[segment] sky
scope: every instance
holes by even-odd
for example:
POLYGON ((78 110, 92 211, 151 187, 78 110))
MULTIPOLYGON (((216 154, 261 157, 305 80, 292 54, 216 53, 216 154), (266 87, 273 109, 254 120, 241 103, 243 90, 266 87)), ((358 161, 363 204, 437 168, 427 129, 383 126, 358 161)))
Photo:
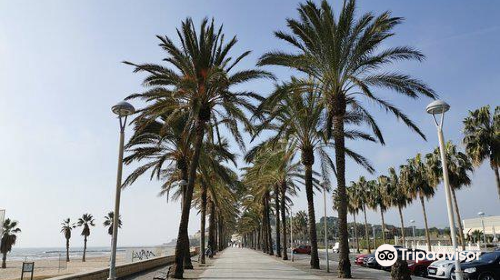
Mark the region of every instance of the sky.
MULTIPOLYGON (((142 75, 133 73, 122 61, 161 63, 165 55, 159 47, 156 35, 166 35, 175 38, 175 30, 186 17, 192 17, 197 24, 205 17, 214 17, 217 24, 223 24, 226 36, 236 35, 239 40, 234 55, 250 49, 253 53, 240 64, 242 68, 253 68, 259 56, 270 50, 291 50, 288 46, 274 38, 273 31, 284 30, 286 17, 297 17, 296 9, 299 1, 266 0, 242 1, 217 0, 197 1, 72 1, 56 0, 8 1, 0 0, 0 156, 0 209, 6 209, 6 216, 18 220, 22 230, 16 247, 64 247, 64 238, 60 231, 60 223, 68 216, 74 221, 84 213, 94 214, 97 223, 89 239, 89 246, 108 246, 110 238, 102 224, 104 215, 113 208, 118 146, 118 121, 109 108, 130 94, 141 91, 142 75)), ((500 12, 500 3, 494 0, 462 1, 439 1, 359 0, 357 13, 390 11, 406 19, 385 46, 411 45, 422 51, 428 57, 422 63, 408 62, 391 65, 387 70, 404 72, 423 80, 452 106, 445 120, 445 138, 460 144, 462 137, 462 121, 467 112, 485 105, 499 105, 500 74, 499 70, 500 26, 496 18, 500 12)), ((368 107, 378 120, 386 140, 386 146, 364 143, 347 143, 351 147, 371 160, 378 173, 370 175, 350 161, 347 165, 347 183, 364 175, 370 179, 387 172, 388 167, 400 165, 418 152, 427 153, 437 146, 436 130, 430 116, 424 112, 429 99, 409 100, 388 91, 378 91, 379 96, 392 101, 416 122, 427 136, 426 142, 375 105, 368 107)), ((169 241, 177 236, 180 204, 157 196, 161 183, 143 178, 123 191, 121 213, 124 224, 119 236, 119 246, 155 245, 169 241)), ((500 215, 500 201, 497 195, 493 171, 486 162, 473 173, 473 186, 457 193, 463 219, 475 217, 479 210, 491 215, 500 215)), ((426 203, 430 226, 444 227, 448 225, 443 187, 439 186, 436 196, 426 203)), ((414 203, 404 210, 405 220, 415 219, 417 227, 423 227, 421 204, 414 203)), ((265 96, 273 89, 271 81, 250 82, 246 87, 265 96)), ((294 211, 306 210, 305 193, 294 198, 294 211)), ((267 67, 281 79, 286 79, 293 73, 286 69, 267 67)), ((189 230, 191 235, 199 229, 199 218, 193 210, 189 230)), ((392 208, 386 215, 386 223, 398 224, 397 212, 392 208)), ((74 247, 84 245, 77 228, 71 243, 74 247)), ((322 216, 322 198, 316 195, 316 217, 322 216)), ((369 211, 368 220, 379 224, 379 213, 369 211)), ((336 12, 341 8, 341 0, 330 0, 336 12)), ((329 200, 328 215, 336 216, 329 200)), ((134 166, 124 168, 124 176, 130 173, 134 166)), ((125 133, 131 134, 130 126, 125 133)))

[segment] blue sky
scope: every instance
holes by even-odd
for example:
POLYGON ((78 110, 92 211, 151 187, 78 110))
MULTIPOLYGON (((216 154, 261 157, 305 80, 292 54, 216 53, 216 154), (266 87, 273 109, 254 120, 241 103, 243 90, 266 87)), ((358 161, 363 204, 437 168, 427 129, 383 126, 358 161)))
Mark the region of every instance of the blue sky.
MULTIPOLYGON (((109 239, 102 225, 104 215, 112 208, 118 140, 118 122, 110 110, 111 106, 128 95, 141 90, 141 75, 133 74, 130 67, 122 64, 123 59, 138 62, 160 62, 164 55, 158 46, 156 35, 175 36, 175 28, 189 15, 198 23, 203 17, 214 17, 217 23, 223 23, 226 36, 238 35, 236 51, 253 50, 252 54, 242 63, 242 67, 253 67, 258 57, 265 51, 289 48, 274 38, 272 32, 285 28, 285 17, 296 17, 297 1, 64 1, 33 1, 0 1, 0 95, 2 102, 0 113, 0 146, 2 158, 0 162, 0 208, 7 208, 7 216, 19 220, 23 230, 18 245, 22 247, 47 246, 64 246, 63 237, 59 232, 60 222, 67 217, 75 219, 85 212, 95 214, 98 223, 89 240, 89 246, 109 245, 109 239)), ((365 1, 358 2, 359 12, 392 10, 394 15, 405 17, 405 22, 396 29, 398 35, 387 42, 387 46, 410 45, 419 48, 428 58, 422 63, 399 63, 388 69, 406 72, 425 81, 453 107, 446 118, 445 136, 458 144, 461 139, 462 120, 469 110, 488 104, 499 105, 500 24, 497 20, 500 4, 494 0, 464 1, 365 1)), ((120 234, 120 245, 158 244, 176 237, 180 205, 158 197, 159 183, 143 179, 123 192, 122 211, 124 226, 120 234)), ((398 166, 418 152, 430 152, 438 143, 431 117, 423 112, 429 99, 412 101, 381 90, 379 95, 394 102, 418 123, 428 137, 427 143, 377 107, 371 106, 385 134, 387 146, 363 143, 350 143, 352 147, 371 159, 379 174, 385 173, 390 166, 398 166)), ((464 218, 473 217, 479 210, 491 215, 500 214, 493 173, 487 164, 474 172, 472 189, 459 192, 458 197, 464 218)), ((429 225, 442 227, 447 225, 444 191, 441 186, 435 198, 428 202, 429 225)), ((418 227, 423 225, 420 205, 415 203, 404 211, 407 220, 416 219, 418 227)), ((265 96, 273 86, 267 80, 246 85, 265 96)), ((367 173, 349 162, 346 181, 354 180, 367 173)), ((282 79, 293 73, 285 69, 267 67, 282 79)), ((295 210, 305 210, 305 196, 299 196, 295 201, 295 210)), ((397 224, 396 211, 391 210, 387 216, 387 223, 397 224)), ((190 232, 198 230, 198 217, 193 213, 190 232)), ((72 243, 80 247, 83 239, 75 233, 72 243)), ((379 213, 370 213, 368 218, 378 223, 379 213)), ((330 1, 337 11, 342 1, 330 1)), ((125 176, 132 169, 126 167, 125 176)), ((317 208, 323 204, 317 199, 317 208)))

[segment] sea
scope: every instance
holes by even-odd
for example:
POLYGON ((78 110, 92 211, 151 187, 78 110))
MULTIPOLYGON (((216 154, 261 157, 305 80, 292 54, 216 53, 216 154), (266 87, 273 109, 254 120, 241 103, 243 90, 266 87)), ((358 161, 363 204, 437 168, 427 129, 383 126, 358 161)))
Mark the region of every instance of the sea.
MULTIPOLYGON (((36 248, 16 248, 14 247, 8 255, 8 260, 29 261, 33 260, 50 259, 54 259, 65 258, 66 251, 66 247, 58 247, 36 248)), ((87 247, 86 257, 93 257, 110 256, 110 247, 87 247)), ((83 254, 83 247, 70 247, 70 257, 81 257, 83 254)), ((117 248, 117 253, 126 253, 127 247, 119 248, 121 247, 117 248)))

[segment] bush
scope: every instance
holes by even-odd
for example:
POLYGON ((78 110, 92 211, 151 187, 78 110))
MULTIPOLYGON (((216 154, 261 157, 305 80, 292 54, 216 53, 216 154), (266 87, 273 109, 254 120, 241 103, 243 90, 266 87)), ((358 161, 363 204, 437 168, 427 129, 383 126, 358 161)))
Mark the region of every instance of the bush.
POLYGON ((408 267, 408 263, 405 261, 398 259, 391 269, 391 276, 393 280, 411 280, 411 273, 408 267))

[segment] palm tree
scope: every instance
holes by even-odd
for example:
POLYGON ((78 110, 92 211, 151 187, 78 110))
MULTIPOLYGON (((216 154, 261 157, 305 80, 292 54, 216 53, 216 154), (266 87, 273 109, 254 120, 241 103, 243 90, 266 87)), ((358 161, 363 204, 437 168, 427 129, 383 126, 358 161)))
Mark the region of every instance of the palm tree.
POLYGON ((2 253, 2 269, 6 269, 6 265, 7 253, 11 251, 13 246, 15 245, 17 238, 17 234, 21 232, 21 229, 16 226, 18 226, 18 222, 10 219, 8 218, 3 222, 2 229, 3 234, 2 234, 0 242, 0 253, 2 253))
MULTIPOLYGON (((315 153, 320 154, 324 181, 328 183, 328 172, 333 169, 332 162, 325 151, 329 144, 327 141, 325 144, 325 138, 322 132, 318 130, 322 125, 322 109, 319 103, 320 99, 319 93, 310 88, 308 92, 304 94, 301 92, 290 92, 278 103, 270 107, 263 106, 264 114, 267 114, 262 124, 257 127, 254 138, 262 131, 266 129, 271 129, 277 132, 271 139, 260 145, 275 145, 283 139, 287 139, 292 145, 296 145, 301 154, 301 162, 305 167, 304 175, 305 187, 308 206, 308 225, 311 249, 311 255, 310 266, 314 269, 319 269, 319 262, 317 242, 316 221, 314 207, 313 165, 315 160, 315 153)), ((276 92, 286 91, 290 84, 284 84, 276 87, 276 92)), ((291 84, 295 83, 293 78, 291 84)))
POLYGON ((488 105, 480 108, 474 111, 469 111, 469 116, 464 119, 464 137, 463 142, 466 147, 466 153, 472 160, 475 166, 479 166, 486 158, 489 158, 490 166, 493 170, 496 178, 498 195, 500 199, 500 177, 499 173, 500 163, 500 106, 495 107, 493 117, 490 112, 490 106, 488 105))
MULTIPOLYGON (((407 75, 396 72, 383 72, 384 67, 394 68, 393 62, 400 60, 415 60, 420 61, 425 57, 420 52, 410 47, 398 47, 386 48, 386 40, 394 35, 393 29, 404 20, 399 17, 392 17, 388 11, 376 16, 372 13, 361 14, 356 20, 355 15, 356 0, 345 1, 337 18, 327 0, 323 0, 318 7, 312 0, 302 4, 298 8, 300 19, 286 19, 291 33, 280 31, 275 33, 276 37, 289 43, 294 51, 290 53, 279 51, 270 52, 261 57, 259 65, 276 65, 295 69, 310 77, 321 91, 324 108, 327 112, 325 126, 326 136, 334 138, 337 185, 340 199, 339 212, 339 228, 340 256, 338 270, 339 277, 351 278, 348 246, 347 215, 347 203, 345 180, 345 140, 346 124, 357 125, 364 123, 369 124, 380 143, 385 144, 382 134, 373 117, 361 104, 359 99, 368 98, 401 120, 420 135, 425 138, 415 124, 402 112, 389 102, 376 96, 374 90, 376 88, 388 89, 412 98, 424 95, 434 98, 434 92, 422 82, 407 75), (358 122, 352 122, 355 117, 358 122)), ((283 92, 268 98, 268 102, 274 102, 283 92)), ((303 81, 306 88, 310 83, 310 78, 303 81)))
POLYGON ((425 163, 422 159, 420 152, 415 158, 408 160, 408 164, 401 167, 401 172, 400 181, 407 191, 411 199, 419 199, 422 207, 425 228, 428 251, 431 251, 430 237, 427 219, 427 214, 425 206, 425 199, 428 199, 434 196, 437 184, 429 177, 429 173, 425 163))
POLYGON ((82 261, 85 262, 86 258, 87 240, 91 233, 90 228, 91 227, 95 226, 94 221, 95 221, 92 215, 87 213, 82 215, 82 217, 78 219, 77 226, 82 227, 83 227, 81 234, 84 238, 84 244, 82 261))
MULTIPOLYGON (((114 217, 114 213, 115 212, 111 211, 104 217, 105 221, 104 220, 103 225, 104 227, 108 227, 108 233, 111 237, 113 234, 113 227, 114 217)), ((118 228, 121 228, 122 224, 121 215, 120 216, 118 219, 118 228)))
MULTIPOLYGON (((272 77, 269 73, 257 70, 241 70, 236 72, 232 71, 237 64, 251 52, 245 52, 236 58, 230 57, 230 52, 237 41, 235 37, 226 43, 222 29, 216 27, 214 21, 210 22, 206 19, 202 21, 198 34, 192 20, 189 18, 182 22, 182 29, 177 31, 181 45, 177 47, 171 38, 158 36, 161 42, 160 46, 167 52, 168 56, 164 61, 168 63, 167 67, 154 64, 145 64, 139 65, 127 62, 136 67, 135 72, 145 72, 149 74, 144 83, 152 88, 141 94, 129 96, 129 98, 141 98, 150 104, 141 110, 144 117, 154 120, 161 116, 167 111, 174 115, 188 113, 190 125, 186 127, 186 131, 191 131, 194 136, 192 143, 193 152, 188 169, 188 178, 179 228, 176 250, 174 278, 182 278, 183 272, 183 260, 188 252, 185 246, 186 242, 190 208, 194 189, 197 169, 205 135, 207 123, 212 121, 225 124, 240 146, 244 146, 238 127, 238 122, 243 123, 246 129, 250 130, 251 125, 246 118, 243 108, 251 111, 255 109, 248 99, 255 99, 260 100, 260 96, 252 92, 234 91, 232 87, 257 78, 272 77)), ((168 121, 164 125, 170 125, 168 121)))
POLYGON ((403 216, 402 209, 412 202, 412 200, 409 196, 406 190, 401 183, 395 169, 392 166, 389 170, 388 196, 390 199, 390 204, 397 207, 400 219, 401 227, 402 243, 404 247, 405 241, 405 231, 404 220, 403 216))
POLYGON ((384 214, 390 206, 391 200, 388 193, 388 188, 389 180, 387 176, 382 175, 372 182, 372 186, 371 191, 369 197, 369 204, 371 208, 375 210, 378 208, 380 211, 381 216, 382 234, 383 243, 385 243, 386 238, 385 237, 385 233, 386 229, 385 224, 384 214))
POLYGON ((69 262, 70 262, 69 253, 69 248, 72 230, 75 228, 75 225, 70 222, 70 218, 66 218, 68 219, 63 220, 63 223, 61 223, 62 229, 61 227, 61 232, 64 233, 64 236, 66 240, 66 261, 69 262))
MULTIPOLYGON (((465 237, 464 237, 462 221, 459 209, 456 195, 456 191, 460 190, 464 186, 471 186, 471 179, 468 173, 473 171, 473 166, 470 158, 465 154, 458 151, 456 146, 450 141, 448 141, 445 147, 446 153, 448 174, 451 191, 458 223, 459 231, 459 239, 462 246, 462 250, 465 250, 465 237)), ((432 165, 431 169, 437 169, 436 173, 440 181, 442 177, 442 167, 439 148, 436 148, 433 154, 429 155, 428 161, 432 165)))
POLYGON ((369 202, 372 186, 372 182, 366 180, 364 176, 361 176, 358 181, 359 182, 351 182, 351 186, 357 189, 357 195, 359 196, 361 207, 362 210, 364 215, 365 235, 365 239, 367 247, 369 253, 371 253, 370 243, 369 238, 370 238, 369 234, 369 230, 367 220, 366 206, 369 202))

